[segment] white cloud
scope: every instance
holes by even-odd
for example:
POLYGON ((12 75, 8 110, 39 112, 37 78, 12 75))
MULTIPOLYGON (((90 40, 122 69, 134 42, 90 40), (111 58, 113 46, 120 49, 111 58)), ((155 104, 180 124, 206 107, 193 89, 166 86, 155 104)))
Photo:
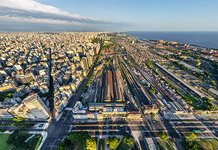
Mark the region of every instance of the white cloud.
POLYGON ((79 19, 80 18, 85 18, 77 14, 72 14, 57 8, 53 6, 43 4, 38 2, 34 0, 1 0, 0 2, 0 6, 5 7, 16 9, 23 10, 31 12, 38 12, 52 14, 66 16, 75 18, 79 19))
POLYGON ((0 0, 0 31, 4 29, 2 28, 9 30, 14 28, 18 29, 23 30, 23 26, 12 26, 13 23, 18 22, 27 28, 36 30, 32 27, 38 26, 36 25, 39 24, 41 28, 48 30, 46 24, 51 25, 55 27, 59 26, 63 28, 64 29, 76 29, 81 30, 86 29, 87 31, 90 30, 101 30, 99 31, 106 30, 117 30, 117 28, 121 28, 123 29, 126 24, 121 22, 115 22, 103 20, 100 20, 88 17, 84 17, 77 14, 67 13, 69 12, 64 11, 53 6, 47 5, 41 3, 36 0, 0 0))
POLYGON ((86 25, 78 22, 64 20, 60 20, 56 19, 57 20, 50 18, 41 18, 27 17, 23 17, 15 16, 3 15, 5 16, 0 16, 0 20, 3 21, 8 20, 6 21, 16 22, 29 23, 33 23, 48 24, 53 24, 68 25, 80 26, 84 26, 86 25))

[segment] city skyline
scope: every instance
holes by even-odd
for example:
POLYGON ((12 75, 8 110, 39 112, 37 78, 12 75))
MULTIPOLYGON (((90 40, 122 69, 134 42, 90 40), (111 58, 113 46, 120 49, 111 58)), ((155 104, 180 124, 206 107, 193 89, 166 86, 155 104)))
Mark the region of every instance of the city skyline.
POLYGON ((197 1, 176 1, 168 0, 163 2, 159 0, 155 1, 147 1, 139 0, 135 1, 127 0, 109 0, 105 1, 97 0, 91 1, 83 0, 79 1, 59 0, 21 0, 17 1, 13 0, 1 0, 0 7, 0 22, 1 31, 11 32, 16 31, 218 31, 218 21, 214 19, 218 13, 216 9, 218 2, 214 0, 208 2, 203 0, 197 1))

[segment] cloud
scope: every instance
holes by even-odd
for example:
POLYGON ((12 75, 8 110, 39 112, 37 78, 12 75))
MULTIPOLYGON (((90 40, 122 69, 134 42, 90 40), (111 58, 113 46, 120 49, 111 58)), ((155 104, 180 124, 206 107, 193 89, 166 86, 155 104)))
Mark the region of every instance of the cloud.
POLYGON ((83 23, 76 22, 70 21, 72 22, 65 20, 56 20, 48 18, 41 18, 25 17, 17 17, 13 16, 5 15, 4 16, 0 16, 0 20, 2 21, 7 20, 13 22, 20 22, 25 23, 23 22, 32 23, 48 24, 55 24, 70 25, 74 25, 81 26, 82 24, 83 23))
MULTIPOLYGON (((19 30, 19 28, 23 31, 25 26, 29 30, 34 27, 34 32, 36 28, 36 26, 32 24, 39 24, 40 26, 43 30, 47 30, 48 24, 52 31, 57 30, 61 28, 63 31, 65 26, 67 30, 73 29, 71 30, 86 30, 84 31, 94 30, 98 31, 99 30, 118 30, 119 27, 123 27, 127 25, 128 24, 110 21, 100 20, 88 17, 84 17, 78 14, 73 14, 62 10, 53 6, 43 4, 34 0, 1 0, 0 5, 0 31, 4 30, 2 29, 9 30, 19 30), (11 26, 12 22, 19 23, 15 26, 11 26)), ((38 27, 37 30, 41 30, 38 27)))
POLYGON ((65 16, 77 18, 84 18, 79 15, 77 14, 72 14, 65 11, 59 9, 53 6, 47 5, 37 2, 33 0, 1 0, 0 6, 5 7, 21 10, 23 10, 31 12, 38 12, 52 14, 65 16))

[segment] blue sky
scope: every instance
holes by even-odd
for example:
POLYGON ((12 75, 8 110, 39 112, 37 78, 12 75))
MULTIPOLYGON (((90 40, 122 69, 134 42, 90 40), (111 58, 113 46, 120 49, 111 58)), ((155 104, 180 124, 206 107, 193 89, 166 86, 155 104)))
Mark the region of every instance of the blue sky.
MULTIPOLYGON (((123 31, 130 30, 153 31, 218 31, 218 10, 217 8, 218 4, 218 0, 20 0, 16 0, 0 0, 4 1, 2 7, 11 7, 14 3, 13 9, 21 9, 15 6, 19 3, 33 3, 21 8, 26 11, 27 7, 32 6, 36 3, 39 9, 32 12, 28 10, 29 12, 34 13, 34 18, 31 17, 30 13, 24 15, 24 12, 20 13, 19 15, 13 14, 9 11, 9 17, 5 12, 3 19, 10 19, 19 20, 13 17, 20 17, 20 19, 29 18, 25 20, 26 24, 24 25, 30 24, 41 23, 43 27, 43 20, 41 19, 46 19, 46 27, 49 23, 52 18, 52 23, 61 23, 64 31, 63 21, 65 21, 63 17, 57 18, 50 15, 48 17, 47 15, 43 16, 40 12, 47 13, 51 13, 41 10, 48 8, 44 6, 52 6, 59 11, 63 11, 73 15, 78 14, 77 18, 82 17, 86 22, 82 22, 82 25, 78 24, 79 20, 76 20, 76 23, 78 30, 104 30, 123 31), (35 15, 35 11, 39 11, 40 17, 35 15), (7 2, 11 1, 11 3, 7 2)), ((70 26, 75 24, 75 18, 69 22, 69 17, 68 20, 66 29, 71 30, 70 26)), ((54 13, 54 9, 50 12, 54 13)), ((22 24, 21 20, 18 24, 22 24)), ((0 7, 2 5, 0 2, 0 7)), ((1 18, 1 11, 0 16, 1 18)))

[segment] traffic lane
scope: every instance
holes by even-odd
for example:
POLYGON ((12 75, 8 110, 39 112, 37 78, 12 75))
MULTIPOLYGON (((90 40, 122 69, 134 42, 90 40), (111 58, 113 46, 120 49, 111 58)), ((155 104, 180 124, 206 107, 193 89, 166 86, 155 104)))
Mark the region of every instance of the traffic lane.
POLYGON ((59 136, 61 137, 53 138, 49 139, 47 143, 46 142, 44 148, 47 150, 57 150, 58 144, 59 146, 59 142, 60 144, 62 140, 63 142, 64 136, 59 136))
POLYGON ((152 119, 150 116, 151 115, 146 115, 145 117, 150 124, 152 127, 153 125, 153 129, 157 129, 161 130, 164 129, 161 123, 160 122, 160 121, 152 119))
POLYGON ((142 149, 142 150, 145 149, 149 149, 147 145, 147 141, 146 143, 144 136, 140 136, 139 139, 139 143, 142 149))
POLYGON ((83 79, 83 80, 75 94, 77 95, 71 97, 69 100, 68 105, 67 103, 67 107, 72 107, 76 104, 74 103, 79 100, 81 96, 81 95, 83 92, 85 87, 88 80, 89 79, 83 79))
POLYGON ((168 120, 164 120, 163 123, 167 130, 169 134, 172 138, 181 138, 179 134, 178 134, 176 129, 174 128, 172 124, 170 124, 168 120))
POLYGON ((49 139, 45 141, 43 145, 43 149, 48 150, 53 150, 57 149, 58 144, 57 146, 56 139, 58 138, 49 138, 49 139))
POLYGON ((173 125, 176 127, 182 126, 185 127, 191 127, 195 126, 196 127, 203 126, 202 123, 198 122, 200 123, 191 123, 177 122, 173 122, 173 125))
MULTIPOLYGON (((107 121, 107 124, 110 125, 122 126, 123 125, 143 125, 143 121, 128 121, 122 120, 119 120, 115 121, 111 122, 113 121, 107 121)), ((74 123, 75 126, 81 126, 79 125, 86 126, 86 125, 89 126, 95 125, 93 126, 100 125, 105 125, 106 122, 104 121, 99 122, 95 121, 97 122, 92 122, 78 123, 74 123)))
MULTIPOLYGON (((129 135, 129 133, 127 133, 124 131, 110 131, 106 132, 106 131, 101 132, 97 131, 90 131, 89 134, 92 135, 103 135, 101 134, 106 135, 129 135)), ((145 132, 143 132, 143 136, 146 137, 150 138, 151 137, 159 137, 159 132, 150 131, 152 132, 147 131, 145 132)))
MULTIPOLYGON (((84 130, 86 131, 93 130, 91 131, 97 130, 101 131, 102 129, 102 131, 107 130, 120 130, 125 131, 129 133, 132 131, 130 130, 135 131, 144 131, 141 129, 144 129, 143 126, 130 126, 132 127, 126 126, 121 126, 123 127, 119 126, 100 126, 102 127, 96 126, 89 127, 87 126, 72 126, 71 129, 71 131, 77 130, 75 131, 82 130, 80 131, 84 130)), ((149 131, 148 129, 147 131, 149 131)))
POLYGON ((208 130, 203 127, 202 128, 196 127, 183 127, 181 128, 176 128, 178 132, 182 133, 183 132, 196 132, 194 131, 199 132, 203 132, 208 130))

